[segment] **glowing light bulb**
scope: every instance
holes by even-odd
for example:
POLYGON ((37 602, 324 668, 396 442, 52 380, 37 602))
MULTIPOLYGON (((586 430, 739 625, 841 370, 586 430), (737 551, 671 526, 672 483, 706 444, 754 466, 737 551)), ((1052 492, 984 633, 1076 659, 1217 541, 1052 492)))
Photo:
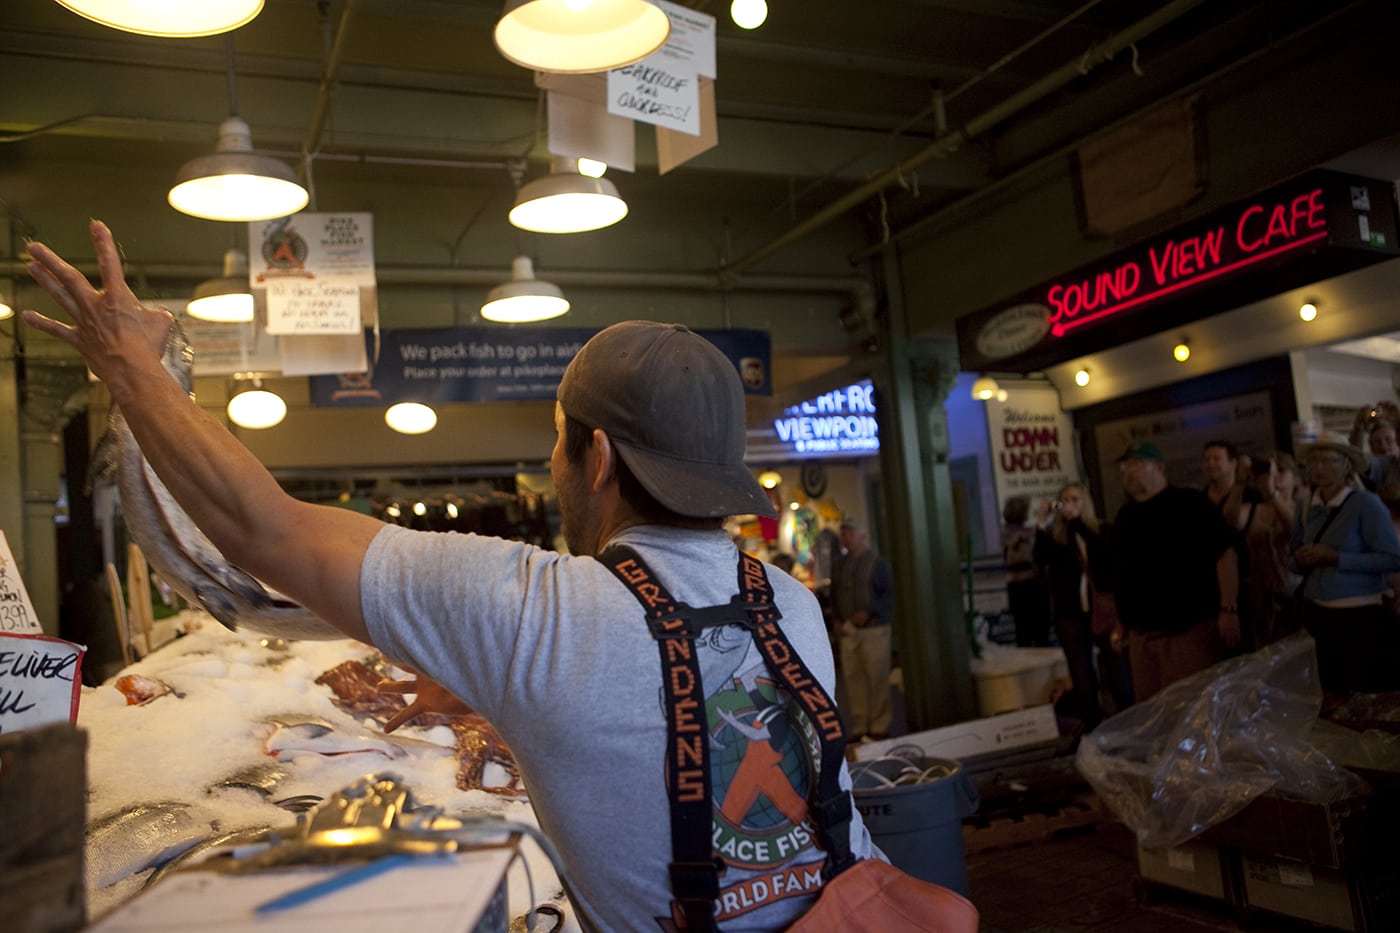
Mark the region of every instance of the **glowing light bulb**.
POLYGON ((604 162, 587 158, 579 158, 577 161, 577 169, 580 175, 592 178, 600 178, 606 173, 608 165, 604 162))
POLYGON ((1184 341, 1175 345, 1172 352, 1175 360, 1179 362, 1186 362, 1191 357, 1191 351, 1189 345, 1184 341))
POLYGON ((1318 310, 1315 304, 1309 302, 1301 305, 1299 309, 1299 317, 1306 322, 1312 322, 1317 316, 1318 310))
POLYGON ((1087 386, 1090 380, 1090 375, 1087 369, 1079 369, 1074 375, 1075 384, 1081 387, 1087 386))
POLYGON ((412 508, 415 515, 421 517, 426 515, 428 510, 426 504, 421 501, 417 501, 412 508))

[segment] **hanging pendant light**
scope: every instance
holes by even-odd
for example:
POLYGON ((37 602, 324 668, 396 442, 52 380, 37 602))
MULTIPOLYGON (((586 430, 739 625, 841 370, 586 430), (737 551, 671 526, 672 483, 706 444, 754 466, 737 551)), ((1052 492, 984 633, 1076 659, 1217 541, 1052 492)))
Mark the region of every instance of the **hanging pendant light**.
POLYGON ((430 406, 416 402, 400 402, 389 407, 385 413, 385 422, 392 429, 403 434, 414 435, 426 433, 434 429, 438 421, 436 413, 430 406))
POLYGON ((503 13, 494 30, 494 40, 499 51, 508 61, 536 71, 566 74, 602 72, 620 68, 646 58, 664 45, 670 33, 670 21, 666 14, 650 0, 507 0, 503 13))
POLYGON ((491 321, 507 323, 518 323, 542 321, 558 317, 568 312, 570 304, 556 285, 535 278, 531 259, 525 256, 517 256, 512 262, 512 277, 510 281, 491 289, 480 311, 482 317, 491 321))
POLYGON ((168 0, 56 0, 60 5, 88 19, 108 27, 139 34, 168 38, 189 38, 215 35, 233 30, 247 24, 261 12, 265 0, 199 0, 195 2, 172 2, 168 0))
POLYGON ((227 404, 226 411, 231 421, 238 426, 249 429, 264 429, 272 427, 282 422, 287 414, 287 406, 284 400, 275 393, 263 389, 260 377, 252 376, 253 388, 242 391, 234 395, 227 404))
POLYGON ((170 205, 184 213, 205 219, 236 222, 268 220, 296 213, 309 203, 309 193, 296 179, 290 167, 280 160, 254 152, 249 125, 238 114, 232 35, 226 37, 227 69, 230 116, 221 123, 215 154, 196 158, 182 166, 168 195, 170 205))
POLYGON ((601 229, 623 220, 629 209, 610 179, 585 177, 578 172, 577 159, 557 157, 552 161, 550 174, 527 183, 520 187, 513 207, 509 214, 510 223, 520 229, 541 233, 574 233, 601 229))
POLYGON ((240 222, 266 220, 294 214, 309 203, 309 193, 296 180, 291 168, 279 160, 253 152, 249 125, 237 116, 230 116, 221 123, 216 153, 191 160, 182 167, 168 196, 170 205, 185 214, 210 220, 240 222))
POLYGON ((203 320, 224 323, 235 323, 248 322, 254 320, 254 301, 249 282, 247 255, 240 249, 229 249, 224 256, 222 276, 200 283, 195 289, 191 300, 186 307, 187 313, 192 317, 203 320))

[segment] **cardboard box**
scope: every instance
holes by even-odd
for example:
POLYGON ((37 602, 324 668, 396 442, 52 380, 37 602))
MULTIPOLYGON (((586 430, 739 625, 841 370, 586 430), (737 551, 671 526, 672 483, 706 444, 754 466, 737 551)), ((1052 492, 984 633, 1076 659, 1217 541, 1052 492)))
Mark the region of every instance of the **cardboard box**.
POLYGON ((1192 841, 1170 849, 1157 850, 1138 847, 1139 873, 1143 880, 1164 885, 1232 903, 1237 900, 1234 878, 1235 856, 1232 850, 1192 841))
POLYGON ((1245 855, 1243 859, 1243 874, 1246 906, 1265 910, 1349 931, 1359 930, 1351 899, 1350 886, 1341 872, 1308 864, 1257 856, 1245 855))
POLYGON ((0 736, 0 811, 5 825, 0 834, 0 927, 8 933, 70 933, 86 925, 83 870, 86 792, 87 734, 66 722, 0 736))
POLYGON ((1393 857, 1343 870, 1245 853, 1241 858, 1245 908, 1272 912, 1343 930, 1368 933, 1400 929, 1400 868, 1393 857))
POLYGON ((1010 751, 1059 741, 1058 726, 1053 707, 1047 704, 996 716, 969 721, 931 730, 863 744, 856 747, 857 760, 868 760, 882 757, 893 748, 904 745, 916 745, 925 757, 944 758, 962 761, 979 756, 1010 751))
POLYGON ((1311 803, 1281 796, 1271 792, 1258 797, 1236 815, 1204 831, 1198 838, 1203 842, 1236 847, 1247 852, 1336 869, 1380 853, 1392 851, 1400 828, 1400 805, 1396 800, 1375 796, 1354 797, 1331 803, 1311 803))

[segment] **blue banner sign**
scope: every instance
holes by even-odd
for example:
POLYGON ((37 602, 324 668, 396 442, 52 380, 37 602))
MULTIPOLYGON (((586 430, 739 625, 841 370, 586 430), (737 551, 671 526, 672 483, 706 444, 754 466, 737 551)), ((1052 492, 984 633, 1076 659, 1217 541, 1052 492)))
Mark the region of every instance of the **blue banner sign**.
MULTIPOLYGON (((368 356, 373 362, 369 373, 310 376, 310 400, 316 407, 372 407, 404 402, 481 402, 553 399, 565 368, 596 330, 583 328, 533 328, 529 329, 449 328, 380 331, 377 354, 373 332, 367 332, 368 356)), ((771 394, 771 346, 768 332, 750 330, 698 331, 731 359, 749 394, 771 394)))
POLYGON ((869 379, 826 393, 786 409, 782 416, 774 420, 773 427, 779 444, 794 455, 859 455, 876 453, 879 449, 878 425, 873 387, 869 379))

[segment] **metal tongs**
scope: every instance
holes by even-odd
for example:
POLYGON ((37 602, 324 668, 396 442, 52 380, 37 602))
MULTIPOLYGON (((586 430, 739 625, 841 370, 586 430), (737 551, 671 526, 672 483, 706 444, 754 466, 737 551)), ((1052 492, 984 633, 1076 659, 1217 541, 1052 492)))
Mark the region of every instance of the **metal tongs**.
POLYGON ((271 846, 260 852, 231 860, 221 869, 232 872, 256 871, 293 865, 332 864, 354 860, 374 859, 394 854, 435 855, 457 852, 460 840, 451 832, 463 828, 463 821, 445 816, 435 808, 416 806, 411 792, 396 775, 385 773, 365 776, 327 798, 299 822, 298 835, 288 838, 270 837, 271 846))

